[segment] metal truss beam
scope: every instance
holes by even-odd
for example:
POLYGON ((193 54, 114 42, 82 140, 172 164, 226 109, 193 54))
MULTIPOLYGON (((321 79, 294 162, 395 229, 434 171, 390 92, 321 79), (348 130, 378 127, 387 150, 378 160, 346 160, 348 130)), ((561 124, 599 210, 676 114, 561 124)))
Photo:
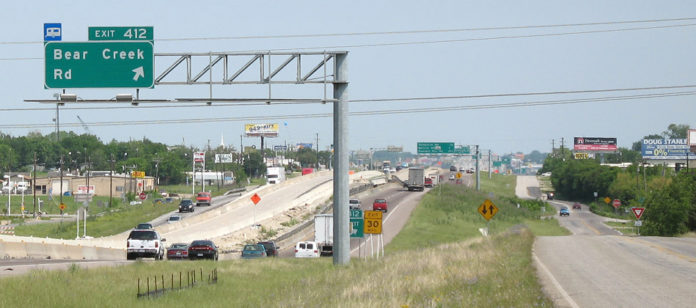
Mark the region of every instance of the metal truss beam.
POLYGON ((163 63, 172 62, 164 70, 156 73, 155 85, 222 85, 245 84, 327 84, 342 83, 334 78, 336 69, 333 59, 338 55, 346 55, 346 51, 328 51, 324 52, 220 52, 198 53, 155 53, 156 63, 163 63), (240 78, 243 74, 252 71, 259 71, 258 78, 240 78), (282 57, 286 59, 276 67, 271 67, 271 58, 282 57), (176 74, 172 72, 186 61, 185 74, 176 74), (238 59, 248 59, 244 65, 233 66, 231 61, 238 59), (294 69, 294 74, 285 74, 293 77, 280 77, 279 73, 294 69), (213 67, 220 66, 222 62, 221 73, 212 74, 213 67), (200 71, 193 71, 194 64, 205 65, 200 71), (211 73, 207 81, 204 77, 206 73, 211 73), (323 67, 323 74, 317 72, 323 67), (289 65, 294 60, 297 65, 289 65), (307 63, 307 67, 302 66, 307 63))

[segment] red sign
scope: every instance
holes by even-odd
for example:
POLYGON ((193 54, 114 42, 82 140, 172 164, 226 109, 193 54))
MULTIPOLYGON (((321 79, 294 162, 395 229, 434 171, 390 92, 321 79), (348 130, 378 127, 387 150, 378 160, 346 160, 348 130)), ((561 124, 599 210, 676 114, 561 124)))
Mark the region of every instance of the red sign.
POLYGON ((614 207, 617 208, 621 206, 621 201, 618 199, 614 199, 612 204, 613 204, 614 207))
POLYGON ((633 207, 632 210, 637 220, 640 220, 645 210, 645 208, 637 208, 633 207))
POLYGON ((574 137, 574 151, 617 151, 617 143, 616 138, 609 138, 587 137, 574 137))
POLYGON ((256 206, 261 200, 262 199, 258 196, 259 195, 255 193, 251 198, 251 200, 256 206))
POLYGON ((193 154, 194 158, 194 162, 204 162, 205 160, 205 152, 194 152, 193 154))
POLYGON ((139 197, 141 200, 145 200, 147 196, 146 197, 146 193, 142 192, 139 194, 139 197))

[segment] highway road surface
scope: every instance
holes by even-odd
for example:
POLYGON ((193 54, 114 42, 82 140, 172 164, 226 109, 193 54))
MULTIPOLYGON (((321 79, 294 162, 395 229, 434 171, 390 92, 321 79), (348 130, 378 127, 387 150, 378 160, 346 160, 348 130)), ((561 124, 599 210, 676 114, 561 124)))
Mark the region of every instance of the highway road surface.
MULTIPOLYGON (((589 212, 588 207, 583 205, 582 210, 572 210, 572 203, 557 201, 551 201, 555 207, 568 206, 571 210, 570 216, 562 217, 556 216, 562 226, 570 230, 574 235, 551 237, 538 237, 535 243, 533 256, 544 291, 550 296, 557 307, 696 307, 696 238, 677 238, 624 236, 608 227, 603 222, 607 218, 600 217, 589 212)), ((529 179, 522 181, 528 185, 533 185, 534 180, 529 179)))

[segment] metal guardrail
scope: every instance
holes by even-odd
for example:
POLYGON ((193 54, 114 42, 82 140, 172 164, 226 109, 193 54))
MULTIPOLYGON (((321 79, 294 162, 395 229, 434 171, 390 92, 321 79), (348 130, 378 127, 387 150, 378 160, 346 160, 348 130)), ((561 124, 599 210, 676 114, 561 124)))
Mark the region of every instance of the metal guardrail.
MULTIPOLYGON (((202 269, 201 267, 199 279, 197 277, 198 273, 194 270, 186 272, 186 278, 187 280, 185 286, 183 283, 183 272, 179 272, 178 289, 175 284, 175 277, 172 272, 169 283, 170 288, 167 288, 167 283, 163 274, 159 277, 155 275, 153 281, 152 279, 154 290, 151 289, 151 280, 149 276, 144 280, 145 286, 141 291, 141 278, 138 278, 137 283, 137 298, 148 298, 151 296, 155 297, 163 295, 165 292, 169 291, 180 290, 194 287, 204 282, 202 269), (158 285, 158 277, 160 279, 158 285)), ((214 284, 218 282, 217 267, 208 274, 207 280, 207 284, 214 284)))

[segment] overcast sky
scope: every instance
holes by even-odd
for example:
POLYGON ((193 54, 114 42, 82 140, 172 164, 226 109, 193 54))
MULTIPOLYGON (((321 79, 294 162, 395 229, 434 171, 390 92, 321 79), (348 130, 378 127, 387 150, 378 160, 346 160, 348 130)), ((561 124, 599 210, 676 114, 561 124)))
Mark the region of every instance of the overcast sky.
MULTIPOLYGON (((619 146, 628 147, 646 135, 663 132, 671 122, 696 127, 693 87, 664 88, 650 90, 510 96, 497 96, 503 94, 685 86, 696 86, 696 1, 403 1, 77 1, 4 1, 0 13, 0 98, 0 131, 18 137, 35 130, 47 135, 54 130, 55 110, 25 110, 56 107, 52 105, 23 102, 27 99, 50 99, 61 89, 44 89, 43 23, 62 22, 63 41, 87 41, 88 26, 154 26, 154 53, 266 50, 305 48, 349 51, 349 99, 461 97, 443 100, 349 102, 350 112, 368 112, 348 118, 350 150, 403 146, 405 150, 415 151, 417 141, 437 141, 479 145, 497 153, 550 151, 552 142, 571 144, 573 137, 617 137, 619 146), (360 35, 366 32, 421 31, 425 30, 459 30, 400 34, 360 35), (273 38, 220 39, 220 37, 281 36, 273 38), (287 37, 311 34, 357 34, 314 37, 287 37), (624 23, 616 22, 679 19, 684 20, 624 23), (464 96, 491 95, 479 99, 464 96), (567 26, 592 23, 597 25, 567 26)), ((296 115, 331 113, 331 104, 276 105, 173 108, 72 109, 81 106, 69 104, 59 114, 64 129, 84 134, 78 115, 102 141, 148 138, 159 143, 218 146, 221 138, 238 148, 245 123, 280 123, 280 136, 268 144, 314 143, 318 132, 321 149, 332 143, 332 117, 302 118, 296 115), (150 121, 150 125, 102 125, 105 121, 126 123, 130 121, 150 121), (157 121, 194 119, 191 123, 161 124, 157 121), (271 115, 279 117, 275 120, 253 120, 271 115)), ((141 98, 162 99, 209 96, 209 86, 162 85, 140 91, 141 98)), ((268 96, 267 86, 213 86, 213 96, 223 98, 268 96)), ((273 97, 323 99, 323 87, 293 85, 273 87, 273 97)), ((84 99, 109 99, 120 93, 135 93, 134 89, 66 89, 84 99)), ((173 62, 156 58, 156 76, 173 62)), ((244 138, 244 145, 259 144, 258 138, 244 138)), ((125 107, 116 103, 85 106, 125 107)), ((213 74, 221 75, 222 69, 215 67, 213 74)), ((285 58, 272 58, 277 65, 285 58)))

